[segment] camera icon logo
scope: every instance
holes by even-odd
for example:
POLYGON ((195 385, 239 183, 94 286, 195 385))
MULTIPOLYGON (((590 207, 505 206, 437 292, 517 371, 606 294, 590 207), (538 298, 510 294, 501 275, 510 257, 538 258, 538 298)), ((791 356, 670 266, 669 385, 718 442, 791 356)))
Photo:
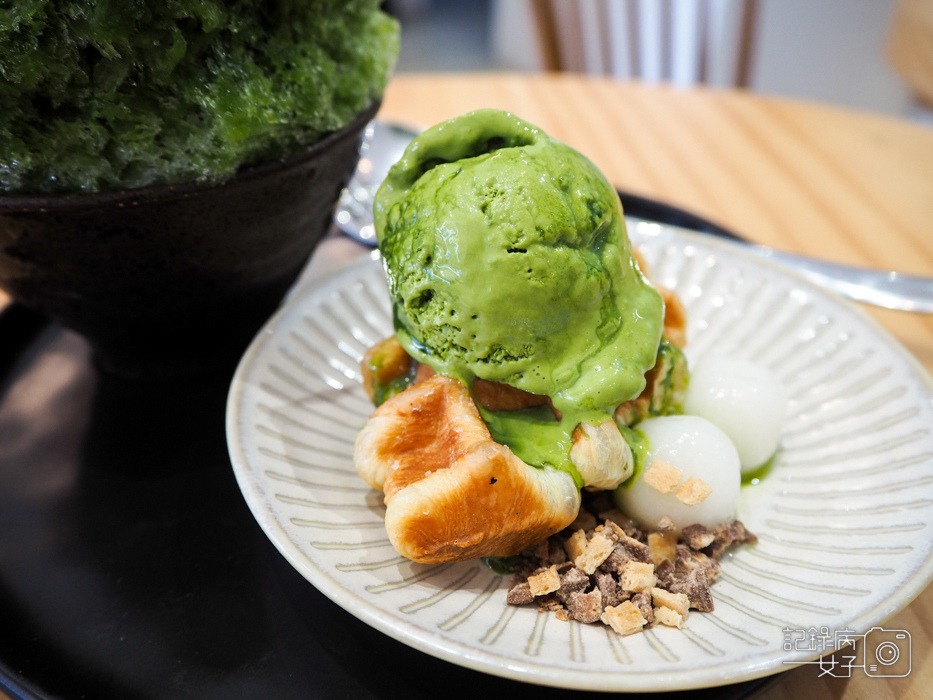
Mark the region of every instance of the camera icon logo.
POLYGON ((864 671, 868 676, 879 677, 904 677, 910 674, 911 668, 911 635, 905 630, 890 630, 879 627, 874 627, 864 634, 864 671))

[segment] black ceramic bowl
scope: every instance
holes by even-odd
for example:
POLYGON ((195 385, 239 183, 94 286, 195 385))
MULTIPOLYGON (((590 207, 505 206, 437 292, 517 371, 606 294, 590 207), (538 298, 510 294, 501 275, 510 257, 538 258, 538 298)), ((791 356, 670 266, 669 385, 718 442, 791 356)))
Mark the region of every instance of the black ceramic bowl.
POLYGON ((144 379, 214 371, 229 371, 261 325, 274 311, 330 225, 335 202, 357 163, 360 135, 379 107, 375 104, 349 126, 289 159, 244 170, 221 184, 188 183, 90 194, 29 196, 0 196, 0 285, 17 301, 84 335, 90 341, 100 365, 112 373, 144 379))

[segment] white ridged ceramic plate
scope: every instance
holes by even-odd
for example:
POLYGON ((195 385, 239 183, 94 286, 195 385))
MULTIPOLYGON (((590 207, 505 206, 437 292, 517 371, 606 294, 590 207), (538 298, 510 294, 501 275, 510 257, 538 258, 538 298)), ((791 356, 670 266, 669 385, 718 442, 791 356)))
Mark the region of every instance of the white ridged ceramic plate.
POLYGON ((788 416, 774 470, 761 484, 744 488, 737 515, 761 540, 724 559, 722 576, 713 587, 715 612, 690 614, 684 629, 658 628, 622 639, 601 626, 587 626, 505 604, 506 580, 478 563, 435 566, 416 565, 398 557, 384 534, 382 495, 366 487, 350 462, 354 438, 372 409, 361 387, 358 363, 366 347, 392 332, 382 266, 371 258, 294 297, 258 336, 241 363, 231 389, 227 425, 230 452, 239 485, 257 521, 290 563, 327 596, 372 626, 424 652, 481 671, 545 685, 623 691, 688 689, 724 684, 776 673, 819 654, 785 650, 786 630, 818 629, 868 631, 908 604, 930 581, 933 510, 933 392, 928 376, 899 345, 861 313, 780 268, 747 255, 733 245, 655 225, 641 224, 631 227, 656 282, 678 290, 689 311, 689 356, 692 361, 713 350, 750 358, 776 371, 791 396, 788 416))

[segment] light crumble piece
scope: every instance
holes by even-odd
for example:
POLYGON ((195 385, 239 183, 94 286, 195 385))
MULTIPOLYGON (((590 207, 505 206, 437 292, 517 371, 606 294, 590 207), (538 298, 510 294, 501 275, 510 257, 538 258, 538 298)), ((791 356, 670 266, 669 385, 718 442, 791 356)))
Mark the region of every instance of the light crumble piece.
POLYGON ((648 469, 643 473, 642 478, 643 482, 663 494, 669 493, 675 489, 680 482, 683 475, 681 471, 660 459, 655 458, 652 462, 648 469))
POLYGON ((608 625, 617 633, 622 636, 626 636, 635 633, 640 632, 647 622, 638 607, 630 601, 626 601, 618 605, 605 608, 600 618, 602 622, 608 625))
POLYGON ((574 564, 579 568, 589 575, 593 574, 596 570, 607 558, 614 550, 615 544, 609 539, 601 533, 596 533, 587 543, 582 553, 574 559, 574 564))
POLYGON ((629 561, 625 563, 620 580, 621 587, 624 591, 631 592, 640 592, 649 590, 655 586, 657 582, 653 564, 633 561, 629 561))
POLYGON ((712 488, 704 481, 695 477, 690 477, 676 492, 676 498, 686 505, 691 506, 701 503, 712 493, 712 488))
POLYGON ((584 530, 578 529, 565 541, 563 547, 570 561, 574 561, 583 554, 587 545, 587 538, 584 530))
POLYGON ((672 609, 664 606, 654 608, 654 620, 658 623, 667 626, 681 629, 683 627, 684 619, 680 613, 672 609))
POLYGON ((653 603, 655 607, 666 607, 680 614, 681 618, 686 618, 689 612, 690 602, 688 596, 682 593, 675 593, 655 586, 651 591, 653 603))
POLYGON ((556 591, 560 588, 560 579, 558 574, 556 565, 551 565, 549 568, 537 574, 528 577, 528 582, 530 591, 535 598, 556 591))
POLYGON ((674 562, 676 559, 677 551, 676 547, 678 540, 676 533, 670 532, 650 532, 647 537, 648 541, 649 554, 652 563, 656 566, 664 560, 674 562))

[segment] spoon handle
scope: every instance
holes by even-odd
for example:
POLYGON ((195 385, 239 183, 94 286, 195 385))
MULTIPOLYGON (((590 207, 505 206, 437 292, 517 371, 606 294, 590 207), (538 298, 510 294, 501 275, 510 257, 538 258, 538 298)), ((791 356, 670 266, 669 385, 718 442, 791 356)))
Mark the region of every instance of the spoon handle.
POLYGON ((814 284, 854 300, 885 308, 918 313, 933 313, 933 278, 845 265, 777 250, 750 242, 725 228, 684 210, 653 200, 619 191, 619 195, 626 217, 656 223, 678 227, 726 239, 760 256, 791 267, 814 284))

